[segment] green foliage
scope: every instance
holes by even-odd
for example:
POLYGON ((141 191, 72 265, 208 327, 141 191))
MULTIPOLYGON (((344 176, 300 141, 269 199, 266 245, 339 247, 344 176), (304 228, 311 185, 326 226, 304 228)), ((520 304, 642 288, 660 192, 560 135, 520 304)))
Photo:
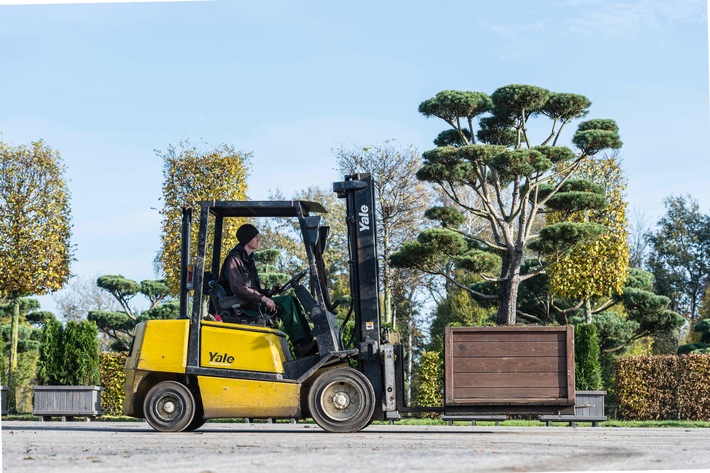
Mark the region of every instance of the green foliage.
POLYGON ((699 314, 700 303, 710 280, 710 215, 700 213, 698 202, 689 196, 685 197, 665 198, 666 214, 658 221, 655 232, 648 235, 650 246, 648 266, 655 278, 657 291, 671 299, 671 309, 681 313, 688 319, 696 319, 699 314))
POLYGON ((140 282, 140 287, 139 291, 150 301, 152 310, 159 302, 170 296, 170 290, 165 279, 161 280, 144 280, 140 282))
POLYGON ((37 368, 37 375, 38 383, 42 385, 62 385, 65 378, 64 357, 64 330, 62 324, 56 320, 49 320, 44 330, 42 341, 39 352, 39 358, 37 368))
POLYGON ((587 115, 591 102, 583 95, 567 93, 552 93, 546 103, 542 108, 541 113, 554 120, 558 120, 566 122, 587 115))
POLYGON ((105 415, 110 415, 114 416, 122 414, 122 407, 125 396, 124 389, 125 377, 124 366, 126 358, 126 353, 100 353, 99 360, 100 384, 103 388, 101 395, 101 402, 102 410, 105 415))
POLYGON ((593 316, 593 322, 596 327, 601 349, 607 352, 619 351, 629 344, 632 340, 636 339, 640 329, 640 324, 634 320, 630 320, 616 312, 602 312, 593 316))
POLYGON ((710 319, 703 319, 694 326, 693 330, 702 334, 700 342, 706 344, 710 344, 710 319))
POLYGON ((618 128, 616 124, 613 120, 589 120, 580 124, 577 131, 574 136, 572 141, 585 155, 592 156, 605 149, 617 149, 621 148, 622 144, 618 134, 618 128))
POLYGON ((462 129, 463 138, 458 131, 453 129, 449 129, 441 132, 434 141, 434 144, 439 147, 451 146, 455 147, 459 147, 464 145, 472 139, 471 132, 467 129, 462 129))
POLYGON ((63 384, 72 385, 97 385, 99 380, 99 361, 98 332, 95 324, 87 321, 79 322, 68 321, 64 331, 64 368, 65 378, 63 384))
POLYGON ((491 96, 494 106, 494 112, 497 116, 521 118, 542 111, 551 95, 550 91, 540 87, 527 85, 513 84, 507 86, 501 87, 494 92, 491 96))
POLYGON ((428 117, 435 116, 449 123, 453 128, 455 122, 461 117, 467 118, 472 118, 490 110, 492 104, 491 99, 485 94, 478 92, 461 91, 451 90, 445 90, 437 94, 434 98, 423 101, 419 106, 419 112, 428 117))
POLYGON ((414 267, 427 272, 432 272, 436 271, 436 266, 447 260, 464 252, 468 247, 462 235, 450 230, 444 229, 428 229, 421 232, 416 240, 406 242, 399 251, 395 252, 391 257, 391 262, 394 267, 414 267))
POLYGON ((436 206, 429 209, 425 212, 425 217, 431 220, 436 220, 440 222, 443 227, 455 229, 465 222, 465 218, 462 212, 451 207, 436 206))
POLYGON ((686 344, 678 346, 677 355, 697 354, 703 354, 708 347, 709 349, 709 345, 702 343, 689 343, 691 344, 686 344))
MULTIPOLYGON (((442 361, 439 352, 425 352, 421 354, 415 380, 416 404, 420 406, 443 406, 443 378, 442 361)), ((423 416, 438 417, 438 414, 423 414, 423 416)))
POLYGON ((576 244, 591 240, 599 236, 604 232, 605 228, 599 224, 576 222, 560 222, 543 227, 540 231, 539 238, 529 244, 530 248, 540 253, 551 255, 555 255, 563 252, 569 249, 576 244))
POLYGON ((94 323, 86 321, 80 322, 69 321, 65 329, 57 320, 50 320, 45 329, 38 361, 37 376, 39 384, 48 385, 97 385, 99 380, 99 366, 98 332, 94 323))
MULTIPOLYGON (((27 297, 23 297, 18 299, 19 305, 19 310, 21 314, 28 314, 29 312, 38 310, 40 307, 40 302, 36 299, 27 297)), ((7 303, 0 303, 0 317, 12 317, 14 309, 14 306, 12 302, 7 303)))
POLYGON ((677 356, 625 357, 619 359, 616 378, 621 418, 633 420, 681 419, 686 420, 710 420, 710 359, 710 355, 692 355, 677 356))
POLYGON ((575 326, 575 382, 577 390, 598 390, 602 389, 599 343, 595 326, 591 324, 579 324, 575 326))
POLYGON ((175 319, 179 318, 179 300, 172 300, 156 306, 144 312, 138 317, 137 322, 154 319, 162 320, 175 319))
POLYGON ((141 286, 140 284, 121 275, 105 275, 99 277, 97 280, 97 286, 107 291, 117 298, 127 300, 136 295, 141 290, 141 286))

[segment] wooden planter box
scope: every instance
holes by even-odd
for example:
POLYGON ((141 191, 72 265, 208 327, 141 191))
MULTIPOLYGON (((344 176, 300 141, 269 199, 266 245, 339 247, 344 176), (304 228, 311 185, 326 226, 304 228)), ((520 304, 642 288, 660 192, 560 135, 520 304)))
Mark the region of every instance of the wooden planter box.
POLYGON ((447 327, 445 331, 445 376, 444 409, 447 416, 479 414, 492 415, 551 415, 574 414, 575 397, 574 360, 574 327, 496 326, 492 327, 447 327))
POLYGON ((33 414, 42 417, 42 420, 49 420, 53 416, 61 416, 63 420, 71 419, 75 416, 86 417, 87 421, 102 414, 100 400, 100 393, 103 388, 99 386, 34 386, 34 403, 33 414))

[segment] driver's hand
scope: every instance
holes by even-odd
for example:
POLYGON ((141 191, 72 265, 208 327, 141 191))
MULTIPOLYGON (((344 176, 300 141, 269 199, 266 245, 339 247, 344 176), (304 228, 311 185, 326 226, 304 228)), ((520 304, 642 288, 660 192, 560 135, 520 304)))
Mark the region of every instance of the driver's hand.
POLYGON ((265 296, 262 297, 262 302, 264 303, 266 307, 269 312, 275 312, 276 310, 276 306, 275 302, 271 299, 265 296))
POLYGON ((282 286, 281 284, 277 283, 271 288, 271 289, 272 294, 276 294, 281 291, 282 286))

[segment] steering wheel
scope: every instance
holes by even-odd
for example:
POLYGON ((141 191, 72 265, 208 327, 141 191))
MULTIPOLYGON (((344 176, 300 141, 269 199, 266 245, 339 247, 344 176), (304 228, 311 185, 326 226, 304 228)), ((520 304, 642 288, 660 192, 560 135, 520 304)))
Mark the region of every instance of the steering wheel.
POLYGON ((305 275, 309 271, 306 269, 301 271, 295 275, 288 281, 278 290, 277 294, 280 294, 291 288, 295 287, 305 275))

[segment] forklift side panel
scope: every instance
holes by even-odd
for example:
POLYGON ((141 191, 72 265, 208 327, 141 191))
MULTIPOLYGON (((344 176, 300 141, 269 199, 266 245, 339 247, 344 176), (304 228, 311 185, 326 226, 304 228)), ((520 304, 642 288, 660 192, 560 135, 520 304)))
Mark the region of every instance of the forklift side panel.
POLYGON ((230 417, 267 418, 293 418, 300 417, 300 395, 301 385, 296 383, 262 381, 198 376, 198 382, 202 398, 205 418, 230 417))
POLYGON ((187 340, 189 328, 189 320, 180 319, 178 320, 150 320, 137 325, 130 353, 124 365, 124 370, 126 377, 124 385, 124 400, 123 411, 125 415, 141 416, 141 406, 135 403, 140 403, 141 397, 137 395, 140 388, 141 381, 151 372, 178 373, 185 373, 187 354, 187 340))
POLYGON ((206 321, 202 323, 201 340, 200 367, 217 368, 284 374, 283 362, 288 360, 285 351, 285 334, 279 331, 252 325, 243 325, 206 321))
POLYGON ((132 357, 136 357, 135 368, 146 371, 173 372, 184 372, 187 361, 187 345, 189 329, 189 319, 177 319, 175 320, 149 320, 138 325, 136 329, 136 337, 132 357), (142 325, 142 340, 137 336, 142 325))

